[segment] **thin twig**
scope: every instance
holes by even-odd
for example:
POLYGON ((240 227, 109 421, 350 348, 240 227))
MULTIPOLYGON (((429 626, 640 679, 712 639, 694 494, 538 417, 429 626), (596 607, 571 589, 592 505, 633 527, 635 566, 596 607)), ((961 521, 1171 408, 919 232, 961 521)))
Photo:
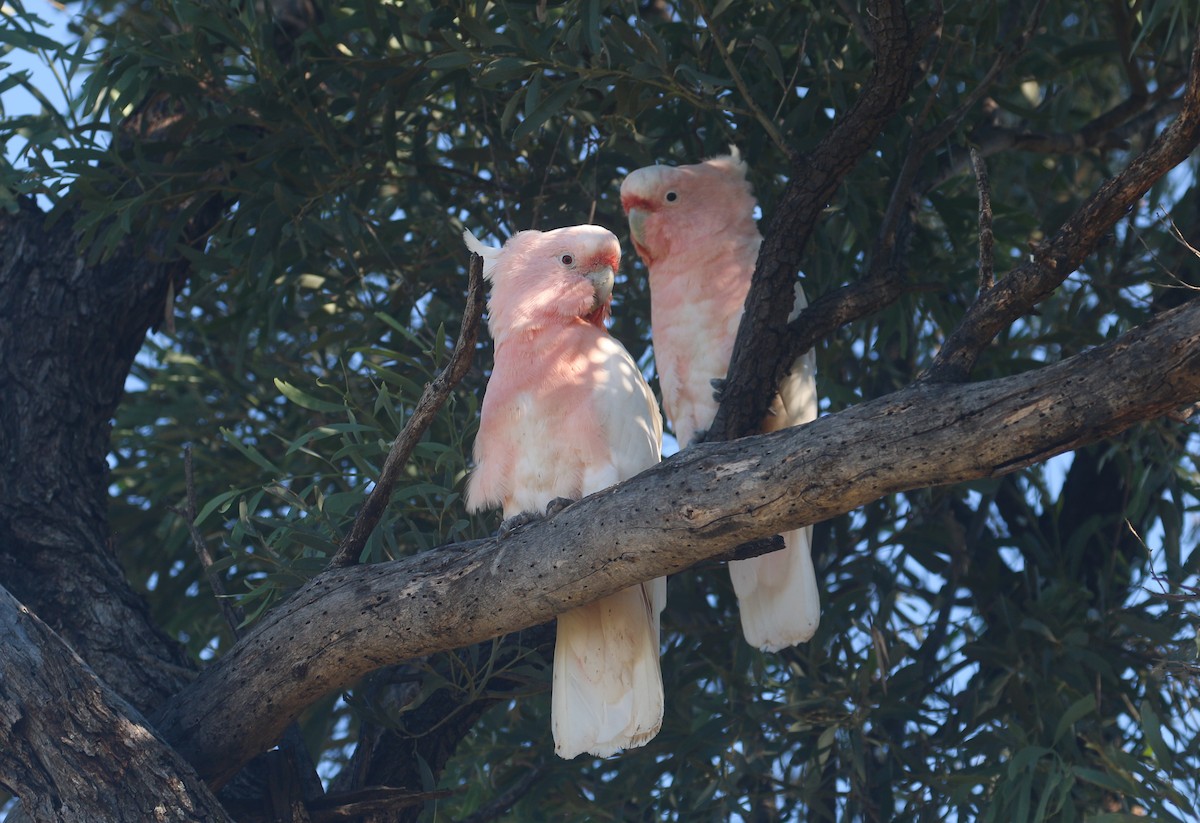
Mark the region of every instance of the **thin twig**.
POLYGON ((192 453, 191 446, 187 444, 184 448, 184 458, 186 501, 185 508, 168 507, 168 509, 180 517, 187 525, 193 546, 210 587, 213 592, 222 616, 235 639, 240 638, 241 632, 240 628, 244 621, 245 615, 241 608, 231 601, 219 575, 211 569, 215 561, 207 547, 206 543, 195 522, 197 514, 197 499, 194 478, 192 453))
POLYGON ((994 285, 994 251, 993 216, 989 178, 985 162, 975 149, 971 147, 970 156, 977 183, 979 204, 979 246, 978 279, 980 293, 989 289, 994 285))
POLYGON ((837 4, 841 12, 847 17, 859 38, 873 53, 875 49, 875 39, 869 27, 864 21, 853 4, 847 0, 837 0, 837 4))
POLYGON ((1162 211, 1160 221, 1166 223, 1173 238, 1193 255, 1200 259, 1200 250, 1190 244, 1183 233, 1175 223, 1168 212, 1162 211))
POLYGON ((381 519, 397 480, 412 452, 452 390, 463 378, 471 365, 484 306, 483 261, 478 255, 472 255, 469 267, 469 283, 459 336, 449 361, 439 375, 427 385, 408 422, 394 442, 374 488, 359 512, 349 533, 330 563, 330 568, 341 568, 357 564, 367 540, 381 519))

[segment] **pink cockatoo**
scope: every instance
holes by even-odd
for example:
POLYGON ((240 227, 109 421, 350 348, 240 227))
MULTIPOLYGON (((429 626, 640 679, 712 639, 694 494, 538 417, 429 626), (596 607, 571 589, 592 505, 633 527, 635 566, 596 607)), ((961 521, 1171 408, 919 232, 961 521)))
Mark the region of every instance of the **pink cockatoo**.
MULTIPOLYGON (((633 244, 649 270, 653 347, 663 395, 663 406, 682 447, 710 425, 717 410, 712 381, 726 375, 762 237, 754 221, 755 200, 746 177, 746 167, 735 147, 730 154, 685 167, 655 166, 634 170, 621 184, 621 200, 628 217, 633 244)), ((811 556, 811 526, 784 535, 786 550, 729 564, 745 637, 753 645, 769 652, 810 639, 819 623, 819 597, 811 556)), ((772 431, 816 419, 815 357, 811 351, 796 360, 763 424, 763 431, 772 431)), ((797 282, 792 317, 808 304, 797 282)))
MULTIPOLYGON (((476 467, 467 485, 467 508, 478 511, 499 504, 506 518, 537 511, 556 498, 580 498, 635 475, 660 460, 662 423, 655 399, 631 355, 604 329, 621 250, 615 235, 601 227, 584 225, 543 232, 523 230, 499 248, 487 247, 466 231, 466 245, 485 259, 484 276, 492 282, 488 323, 495 345, 494 367, 484 398, 474 452, 476 467)), ((646 743, 658 732, 663 714, 663 690, 659 662, 659 617, 665 603, 665 578, 659 578, 559 615, 553 667, 552 725, 556 754, 568 759, 585 752, 604 757, 646 743)))

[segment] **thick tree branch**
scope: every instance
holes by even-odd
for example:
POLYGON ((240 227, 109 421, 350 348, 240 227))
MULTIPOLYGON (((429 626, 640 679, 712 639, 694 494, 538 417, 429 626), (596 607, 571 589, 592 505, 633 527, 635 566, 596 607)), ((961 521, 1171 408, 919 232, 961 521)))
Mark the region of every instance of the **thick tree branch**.
POLYGON ((353 523, 351 530, 330 563, 332 569, 356 564, 369 536, 377 525, 390 500, 393 489, 412 452, 452 390, 464 377, 472 362, 485 302, 481 257, 472 253, 469 268, 469 282, 459 335, 449 360, 439 375, 427 385, 408 422, 393 443, 376 484, 353 523))
POLYGON ((848 174, 908 96, 913 68, 926 38, 940 23, 940 18, 926 21, 918 28, 911 27, 901 0, 881 0, 871 4, 868 15, 873 27, 875 65, 863 92, 842 118, 838 120, 810 156, 793 165, 791 178, 766 231, 731 361, 724 399, 708 432, 709 439, 729 439, 757 431, 778 385, 794 359, 782 356, 787 349, 787 322, 792 300, 780 300, 779 295, 791 295, 795 277, 820 214, 848 174), (763 350, 780 356, 762 357, 763 350))
POLYGON ((139 823, 158 815, 156 819, 205 823, 228 820, 223 808, 187 763, 155 733, 134 708, 107 686, 55 633, 0 586, 0 752, 0 784, 22 799, 23 809, 33 820, 85 823, 104 821, 139 823))
POLYGON ((611 489, 592 496, 508 537, 452 546, 401 561, 335 570, 320 574, 269 615, 245 639, 174 698, 160 717, 161 733, 215 786, 224 782, 251 756, 270 743, 305 706, 379 667, 542 623, 559 613, 641 581, 680 570, 744 542, 836 516, 893 492, 1004 474, 1105 437, 1200 398, 1200 301, 1193 300, 1108 344, 1059 363, 1013 377, 972 384, 921 383, 807 425, 737 441, 700 444, 611 489))
POLYGON ((1163 175, 1187 158, 1200 142, 1200 37, 1192 53, 1191 71, 1180 114, 1154 142, 1119 174, 1104 184, 1058 231, 1051 240, 1034 251, 1030 260, 1009 273, 993 288, 981 294, 956 329, 950 336, 922 380, 929 382, 965 380, 983 350, 999 332, 1050 294, 1075 270, 1112 228, 1163 175))

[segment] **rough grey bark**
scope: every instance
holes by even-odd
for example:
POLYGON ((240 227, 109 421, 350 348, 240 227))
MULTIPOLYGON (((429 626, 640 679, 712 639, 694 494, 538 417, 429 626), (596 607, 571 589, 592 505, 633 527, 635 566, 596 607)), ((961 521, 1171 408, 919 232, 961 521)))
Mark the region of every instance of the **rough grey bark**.
POLYGON ((136 710, 97 677, 93 671, 40 620, 0 586, 0 752, 0 783, 23 799, 23 811, 37 822, 92 823, 103 821, 138 823, 150 820, 208 823, 229 820, 220 804, 185 761, 155 733, 136 710))
POLYGON ((51 227, 36 206, 24 201, 16 215, 0 211, 0 409, 0 580, 19 601, 44 619, 115 690, 145 714, 151 712, 179 688, 191 666, 177 645, 153 626, 143 600, 130 588, 111 548, 107 512, 107 456, 112 416, 123 392, 124 381, 148 330, 163 312, 173 268, 127 253, 99 265, 88 265, 80 255, 71 213, 61 215, 51 227))
POLYGON ((895 492, 1004 474, 1116 433, 1140 421, 1156 418, 1200 398, 1200 300, 1195 299, 1106 345, 1023 375, 967 385, 921 383, 809 424, 777 433, 693 447, 616 487, 597 494, 507 538, 457 545, 401 561, 330 571, 315 578, 267 616, 257 628, 171 701, 159 719, 159 729, 206 779, 219 786, 313 701, 376 668, 542 623, 557 614, 639 582, 678 571, 747 540, 821 521, 895 492))

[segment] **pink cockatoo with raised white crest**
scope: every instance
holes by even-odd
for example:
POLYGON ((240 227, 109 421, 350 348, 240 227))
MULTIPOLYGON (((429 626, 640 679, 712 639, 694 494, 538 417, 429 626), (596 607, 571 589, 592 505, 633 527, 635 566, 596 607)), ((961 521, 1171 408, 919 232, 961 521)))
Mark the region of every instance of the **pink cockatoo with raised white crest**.
MULTIPOLYGON (((681 447, 711 423, 717 410, 712 381, 725 378, 762 238, 753 219, 756 203, 746 176, 747 168, 734 147, 729 154, 692 165, 643 167, 629 174, 621 185, 621 203, 628 217, 632 241, 649 272, 653 347, 663 395, 663 405, 681 447)), ((754 646, 771 652, 809 639, 815 631, 820 617, 819 594, 811 558, 811 526, 785 534, 785 550, 729 564, 745 637, 754 646)), ((781 386, 761 430, 772 431, 816 419, 815 356, 811 350, 797 359, 781 386)), ((792 317, 807 305, 801 286, 797 282, 792 317)))
MULTIPOLYGON (((466 231, 467 247, 484 258, 484 275, 491 283, 488 320, 495 347, 494 368, 485 394, 474 452, 476 466, 467 483, 467 505, 472 511, 500 505, 506 518, 540 510, 555 498, 580 498, 637 474, 660 460, 662 423, 655 399, 631 355, 605 329, 621 249, 615 235, 602 227, 583 225, 543 232, 526 230, 511 237, 502 248, 487 247, 466 231)), ((552 687, 552 725, 556 754, 569 759, 585 751, 601 757, 644 744, 658 732, 663 714, 663 691, 659 662, 659 618, 665 603, 665 578, 654 579, 558 616, 552 687)))

